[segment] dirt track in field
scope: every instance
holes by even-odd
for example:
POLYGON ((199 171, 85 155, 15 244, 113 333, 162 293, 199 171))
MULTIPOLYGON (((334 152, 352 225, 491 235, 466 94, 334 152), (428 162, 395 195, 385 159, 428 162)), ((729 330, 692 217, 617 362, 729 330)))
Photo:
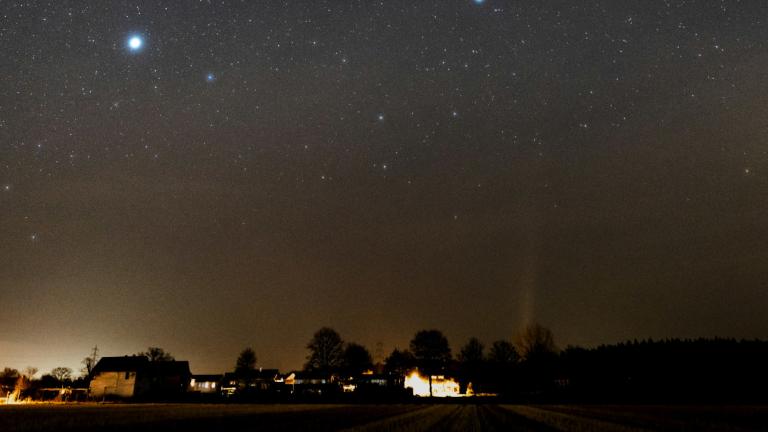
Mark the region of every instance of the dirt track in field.
POLYGON ((224 405, 188 404, 149 404, 111 405, 83 404, 79 405, 38 405, 0 406, 0 432, 60 431, 239 431, 349 431, 372 432, 401 431, 604 431, 631 432, 692 430, 699 431, 764 431, 768 422, 768 406, 709 407, 701 406, 594 406, 552 405, 548 406, 472 404, 434 405, 224 405))

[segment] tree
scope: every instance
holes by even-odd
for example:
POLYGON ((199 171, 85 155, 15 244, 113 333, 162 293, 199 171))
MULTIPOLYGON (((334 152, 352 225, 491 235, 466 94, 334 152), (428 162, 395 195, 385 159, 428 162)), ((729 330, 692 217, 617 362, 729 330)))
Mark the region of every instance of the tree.
POLYGON ((410 350, 413 354, 420 368, 429 375, 430 396, 432 396, 432 374, 443 369, 451 359, 451 350, 447 338, 438 330, 422 330, 416 333, 410 344, 410 350))
POLYGON ((310 351, 305 368, 307 370, 319 371, 327 373, 333 373, 341 366, 344 344, 339 334, 331 328, 327 327, 323 327, 314 334, 307 347, 310 351))
POLYGON ((538 324, 530 324, 519 333, 515 340, 515 346, 522 359, 518 384, 529 391, 541 392, 550 390, 554 384, 557 364, 557 350, 552 332, 548 329, 538 324))
POLYGON ((257 358, 255 353, 252 348, 248 347, 241 352, 238 357, 236 363, 235 370, 235 374, 241 377, 247 377, 253 374, 256 368, 257 358))
POLYGON ((167 361, 174 361, 175 359, 171 354, 164 351, 164 349, 157 347, 148 347, 147 351, 138 353, 137 355, 146 357, 150 361, 154 362, 167 361))
POLYGON ((385 360, 385 372, 398 376, 402 378, 407 373, 416 366, 416 363, 414 357, 410 351, 394 349, 390 355, 385 360))
POLYGON ((518 334, 515 340, 515 344, 518 352, 524 361, 535 361, 541 358, 548 358, 557 353, 557 348, 554 342, 554 337, 550 329, 535 323, 527 326, 518 334))
POLYGON ((517 362, 519 358, 513 344, 505 340, 499 340, 492 343, 488 358, 489 361, 498 365, 509 365, 517 362))
POLYGON ((32 379, 37 373, 39 369, 36 367, 29 366, 25 368, 23 375, 26 379, 31 381, 32 379))
POLYGON ((71 368, 65 367, 55 367, 49 374, 58 381, 62 386, 65 382, 70 380, 73 372, 71 368))
POLYGON ((485 356, 484 355, 484 346, 477 338, 472 337, 461 349, 457 357, 460 363, 461 377, 468 383, 474 382, 476 385, 478 379, 480 379, 484 371, 485 356))
POLYGON ((63 386, 72 379, 72 369, 65 367, 59 367, 51 369, 51 375, 58 385, 63 386))
POLYGON ((515 391, 515 379, 517 372, 516 365, 519 361, 519 357, 512 343, 505 340, 496 340, 491 346, 488 357, 488 371, 493 377, 499 391, 503 393, 515 391))
POLYGON ((0 387, 4 387, 11 388, 13 387, 15 383, 21 375, 18 370, 9 367, 5 367, 0 373, 0 387))
POLYGON ((472 337, 462 349, 458 355, 458 359, 461 363, 468 364, 478 364, 483 362, 484 358, 484 346, 476 337, 472 337))
POLYGON ((81 370, 81 374, 86 377, 90 377, 96 364, 98 360, 98 347, 94 346, 92 350, 90 355, 84 358, 81 363, 85 366, 81 370))
POLYGON ((23 398, 25 393, 30 387, 31 382, 33 378, 38 372, 38 368, 29 366, 24 369, 22 374, 17 378, 15 385, 14 391, 16 399, 18 400, 23 398))
POLYGON ((342 356, 341 362, 344 373, 350 376, 356 376, 361 374, 368 369, 372 368, 373 364, 372 357, 369 351, 362 345, 355 343, 348 343, 345 347, 342 356))

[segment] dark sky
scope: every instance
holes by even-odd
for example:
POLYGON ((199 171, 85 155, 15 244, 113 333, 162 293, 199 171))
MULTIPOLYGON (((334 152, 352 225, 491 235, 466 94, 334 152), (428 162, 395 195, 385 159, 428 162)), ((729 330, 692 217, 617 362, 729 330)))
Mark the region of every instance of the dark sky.
POLYGON ((96 343, 104 356, 130 354, 155 344, 190 362, 194 373, 228 371, 242 347, 253 346, 263 367, 300 368, 308 339, 321 326, 334 326, 345 339, 389 352, 424 327, 444 330, 455 350, 472 335, 487 342, 508 337, 532 319, 552 328, 559 345, 592 345, 646 337, 768 337, 768 1, 503 1, 499 0, 337 1, 1 1, 0 17, 0 366, 74 367, 96 343))

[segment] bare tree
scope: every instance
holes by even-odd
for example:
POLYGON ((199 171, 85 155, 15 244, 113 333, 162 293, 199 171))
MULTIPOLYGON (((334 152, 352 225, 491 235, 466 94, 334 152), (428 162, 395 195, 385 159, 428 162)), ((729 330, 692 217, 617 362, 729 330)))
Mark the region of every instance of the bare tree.
POLYGON ((98 347, 94 346, 92 350, 90 355, 84 358, 81 363, 85 366, 81 370, 81 374, 86 377, 90 377, 96 364, 98 361, 98 347))
POLYGON ((30 380, 36 375, 39 370, 38 368, 30 366, 29 366, 24 369, 23 376, 30 380))
POLYGON ((490 362, 500 365, 505 365, 512 364, 518 361, 519 357, 517 352, 515 349, 513 344, 505 340, 499 340, 492 343, 488 358, 490 362))
POLYGON ((175 359, 171 354, 164 351, 164 349, 157 347, 148 347, 147 351, 138 353, 137 355, 146 357, 150 361, 154 362, 163 361, 174 361, 175 359))
POLYGON ((332 372, 336 372, 341 365, 344 345, 343 341, 340 336, 334 329, 327 327, 323 327, 314 334, 307 347, 310 351, 305 369, 310 370, 322 371, 327 373, 332 372))
POLYGON ((73 372, 71 368, 65 367, 55 367, 50 373, 51 376, 58 381, 61 386, 63 387, 65 383, 71 379, 73 372))
POLYGON ((524 361, 528 361, 535 360, 540 357, 545 357, 557 353, 557 348, 554 341, 553 333, 549 329, 538 324, 534 323, 527 326, 519 333, 515 339, 515 344, 517 351, 524 361))

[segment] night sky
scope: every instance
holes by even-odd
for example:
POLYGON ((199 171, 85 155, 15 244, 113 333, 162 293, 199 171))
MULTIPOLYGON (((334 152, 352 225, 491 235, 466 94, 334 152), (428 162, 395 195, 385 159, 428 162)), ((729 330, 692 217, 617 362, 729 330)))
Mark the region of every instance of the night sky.
POLYGON ((509 337, 531 319, 552 328, 559 346, 599 344, 652 337, 768 338, 768 1, 504 1, 500 0, 270 1, 0 1, 0 366, 76 367, 95 344, 103 355, 123 355, 160 345, 200 373, 230 370, 240 349, 252 345, 262 367, 297 368, 303 364, 308 338, 321 326, 333 326, 347 340, 363 343, 374 353, 404 347, 419 328, 443 329, 456 351, 471 335, 487 342, 509 337))

